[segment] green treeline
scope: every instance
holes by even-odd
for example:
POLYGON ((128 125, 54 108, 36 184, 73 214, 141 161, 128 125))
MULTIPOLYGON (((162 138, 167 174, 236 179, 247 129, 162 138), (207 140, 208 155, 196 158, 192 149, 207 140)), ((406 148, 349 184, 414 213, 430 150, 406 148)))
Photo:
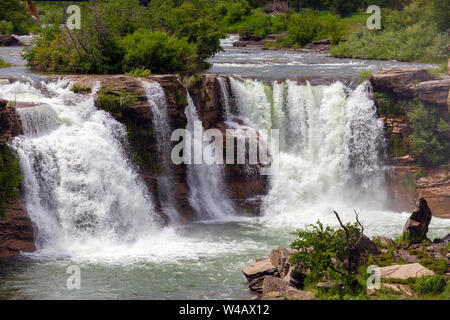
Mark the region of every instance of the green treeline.
POLYGON ((87 2, 36 2, 42 26, 38 26, 26 12, 24 1, 14 0, 3 0, 0 6, 0 33, 15 33, 34 32, 39 34, 35 46, 23 53, 31 68, 38 70, 53 72, 96 73, 124 73, 142 75, 153 73, 167 73, 194 74, 208 68, 207 59, 221 50, 220 40, 227 33, 237 33, 250 39, 261 39, 273 34, 275 40, 266 43, 266 48, 299 48, 314 40, 331 39, 332 45, 331 55, 341 57, 440 62, 448 58, 449 35, 446 31, 449 26, 449 11, 448 0, 292 0, 284 2, 276 2, 264 0, 91 0, 87 2), (81 6, 81 30, 68 30, 65 26, 67 15, 64 8, 71 4, 81 6), (380 30, 370 30, 365 26, 369 14, 364 11, 370 3, 382 6, 380 30))

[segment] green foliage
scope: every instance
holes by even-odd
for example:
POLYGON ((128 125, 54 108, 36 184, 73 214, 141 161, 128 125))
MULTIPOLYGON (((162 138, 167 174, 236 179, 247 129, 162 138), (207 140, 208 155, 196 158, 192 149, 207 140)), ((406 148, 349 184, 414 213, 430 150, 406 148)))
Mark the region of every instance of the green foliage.
MULTIPOLYGON (((34 29, 38 27, 36 23, 33 20, 31 16, 27 11, 24 5, 23 1, 15 0, 2 0, 0 3, 0 21, 9 22, 7 29, 8 33, 25 34, 30 32, 34 29), (9 30, 10 26, 12 26, 12 31, 9 30)), ((2 24, 4 29, 6 24, 2 24)), ((1 25, 0 28, 0 35, 1 33, 1 25)))
POLYGON ((321 33, 324 35, 323 38, 330 38, 332 44, 335 45, 341 42, 345 38, 348 28, 344 21, 337 16, 336 15, 328 14, 325 18, 322 23, 322 29, 321 33))
POLYGON ((9 34, 13 33, 13 25, 11 21, 1 20, 0 23, 0 34, 9 34))
POLYGON ((5 62, 4 60, 0 58, 0 69, 2 68, 6 68, 11 66, 10 64, 5 62))
POLYGON ((434 8, 433 1, 413 0, 410 4, 401 11, 391 10, 383 10, 382 15, 383 30, 369 30, 365 27, 363 27, 351 35, 348 40, 332 48, 331 54, 336 57, 364 58, 369 59, 394 59, 402 61, 442 61, 448 59, 448 52, 447 47, 450 40, 449 34, 440 28, 439 17, 443 14, 437 12, 434 8))
POLYGON ((139 30, 127 36, 119 42, 125 53, 123 63, 123 71, 139 68, 143 68, 159 72, 166 72, 191 73, 195 72, 196 50, 196 46, 183 39, 179 39, 170 36, 166 33, 162 32, 154 32, 147 30, 139 30))
POLYGON ((151 76, 151 71, 147 69, 143 68, 137 68, 132 70, 129 72, 124 73, 129 76, 140 77, 147 77, 151 76))
POLYGON ((91 87, 80 84, 75 84, 70 90, 74 92, 75 93, 87 93, 91 92, 91 87))
POLYGON ((123 113, 122 113, 125 108, 135 104, 140 100, 144 98, 143 94, 140 92, 116 91, 110 87, 105 87, 99 91, 97 103, 99 108, 110 113, 119 120, 122 120, 123 113))
MULTIPOLYGON (((328 226, 325 227, 319 220, 316 225, 309 225, 307 228, 294 232, 297 237, 290 246, 298 251, 293 254, 290 259, 291 264, 300 272, 308 269, 310 272, 307 277, 308 281, 319 281, 325 279, 330 279, 336 281, 342 281, 348 289, 357 291, 360 287, 357 280, 356 270, 348 265, 348 260, 349 254, 344 230, 340 229, 334 229, 328 226)), ((358 241, 361 231, 357 224, 348 224, 345 226, 349 229, 350 243, 353 245, 358 241)))
POLYGON ((446 282, 441 275, 434 275, 432 276, 423 276, 417 279, 414 288, 417 293, 421 296, 432 295, 436 295, 444 291, 444 290, 446 286, 446 282))
POLYGON ((4 145, 0 147, 0 219, 5 219, 7 210, 10 206, 10 202, 15 200, 19 198, 20 192, 20 182, 22 178, 18 159, 10 149, 8 146, 4 145))
POLYGON ((362 72, 359 76, 359 82, 361 83, 368 80, 372 77, 372 72, 370 70, 366 70, 362 72))
POLYGON ((288 34, 286 40, 286 44, 292 46, 300 45, 301 46, 305 45, 315 39, 319 33, 321 26, 318 20, 318 16, 317 12, 310 10, 305 9, 299 14, 292 15, 289 21, 288 30, 287 28, 288 34))
POLYGON ((409 105, 410 110, 407 114, 408 121, 412 129, 412 132, 408 139, 412 155, 423 165, 435 166, 445 162, 450 158, 450 143, 443 133, 448 129, 448 124, 441 118, 437 116, 434 110, 427 109, 422 103, 417 100, 413 100, 409 105))

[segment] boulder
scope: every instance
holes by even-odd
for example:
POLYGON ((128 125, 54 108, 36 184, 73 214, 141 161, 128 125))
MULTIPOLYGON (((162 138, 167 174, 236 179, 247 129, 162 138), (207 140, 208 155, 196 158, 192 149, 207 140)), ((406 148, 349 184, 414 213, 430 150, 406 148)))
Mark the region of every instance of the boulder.
POLYGON ((432 217, 432 213, 428 206, 427 201, 423 198, 419 198, 416 203, 416 209, 412 213, 411 217, 407 221, 404 227, 404 232, 411 240, 418 241, 426 239, 426 235, 428 231, 428 227, 432 217))
POLYGON ((387 68, 376 72, 374 72, 370 80, 373 86, 375 91, 390 91, 402 98, 411 98, 412 94, 409 86, 413 83, 417 83, 434 80, 427 70, 419 68, 387 68))
POLYGON ((288 273, 290 268, 290 264, 289 259, 290 257, 294 252, 295 251, 284 248, 279 247, 276 249, 272 250, 269 256, 269 259, 272 264, 276 267, 281 277, 284 278, 288 273))
POLYGON ((416 85, 411 86, 411 90, 413 95, 419 98, 422 102, 437 105, 447 110, 447 101, 449 94, 450 82, 450 78, 440 80, 435 80, 422 82, 416 85))
POLYGON ((259 261, 252 264, 248 267, 243 270, 243 272, 248 281, 250 282, 257 278, 260 278, 266 276, 272 276, 276 274, 278 274, 277 268, 270 262, 270 259, 264 259, 266 260, 259 261))
POLYGON ((20 46, 21 44, 19 40, 13 36, 9 35, 0 35, 0 46, 20 46))
POLYGON ((414 264, 397 265, 393 265, 380 268, 380 274, 381 278, 392 279, 402 279, 415 278, 423 276, 427 276, 434 275, 434 272, 430 270, 418 263, 412 263, 414 264))
POLYGON ((263 284, 263 295, 262 299, 273 299, 282 298, 288 300, 318 300, 314 296, 312 292, 306 291, 301 291, 296 289, 292 287, 285 281, 279 278, 273 277, 265 277, 263 284))

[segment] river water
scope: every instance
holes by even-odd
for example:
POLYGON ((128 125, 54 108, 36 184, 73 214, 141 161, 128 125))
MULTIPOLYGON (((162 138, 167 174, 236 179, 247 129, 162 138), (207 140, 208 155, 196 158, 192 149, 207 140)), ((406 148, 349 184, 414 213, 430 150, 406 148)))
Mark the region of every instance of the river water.
MULTIPOLYGON (((209 72, 230 75, 231 91, 230 96, 238 107, 238 114, 248 125, 258 129, 280 129, 279 167, 270 175, 271 189, 263 203, 263 215, 259 217, 241 217, 232 213, 225 196, 206 189, 209 185, 221 189, 220 168, 198 168, 190 173, 191 201, 196 202, 201 220, 185 225, 174 222, 163 227, 153 209, 153 200, 138 176, 123 147, 126 135, 125 128, 106 113, 95 108, 92 96, 77 95, 68 90, 69 83, 61 81, 46 84, 39 80, 42 76, 31 74, 17 55, 21 48, 0 48, 0 54, 8 54, 5 60, 15 62, 16 66, 0 70, 0 76, 28 76, 23 81, 10 84, 0 82, 0 98, 37 103, 38 107, 19 110, 26 132, 10 144, 18 152, 24 174, 27 208, 37 230, 36 251, 0 263, 0 298, 23 299, 250 299, 254 298, 241 271, 257 258, 266 257, 273 248, 289 245, 293 238, 290 232, 318 220, 333 226, 338 225, 331 210, 339 211, 345 221, 354 221, 353 208, 359 211, 368 235, 399 236, 409 213, 391 212, 383 205, 386 195, 384 178, 382 124, 369 97, 367 83, 349 88, 342 82, 314 85, 288 80, 316 78, 322 76, 353 79, 363 70, 380 68, 384 66, 413 66, 403 63, 330 58, 324 55, 283 51, 232 49, 231 39, 224 41, 225 51, 211 59, 212 66, 209 72), (79 266, 81 273, 81 289, 68 289, 66 284, 69 266, 79 266)), ((441 236, 450 232, 450 220, 432 218, 429 237, 441 236)), ((145 86, 153 107, 166 104, 158 87, 145 86)), ((197 117, 191 100, 186 112, 189 119, 188 130, 197 117)), ((169 130, 161 125, 161 134, 169 130)), ((158 118, 164 121, 166 115, 162 114, 158 118)))

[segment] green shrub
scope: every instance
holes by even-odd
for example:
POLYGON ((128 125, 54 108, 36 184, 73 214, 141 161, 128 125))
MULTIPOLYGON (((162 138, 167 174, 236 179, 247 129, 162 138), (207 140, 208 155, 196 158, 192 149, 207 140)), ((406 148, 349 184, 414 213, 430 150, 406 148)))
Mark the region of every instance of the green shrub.
POLYGON ((70 90, 74 92, 75 93, 87 93, 91 92, 91 87, 85 85, 79 84, 75 84, 70 90))
POLYGON ((368 80, 372 77, 372 72, 370 70, 366 70, 362 72, 359 76, 359 82, 361 83, 368 80))
POLYGON ((10 64, 5 62, 4 60, 0 58, 0 69, 2 68, 6 68, 11 66, 10 64))
POLYGON ((188 42, 184 39, 178 39, 163 32, 155 32, 147 30, 140 30, 128 35, 121 40, 120 44, 125 53, 123 64, 123 70, 127 71, 139 68, 145 68, 160 73, 168 72, 166 73, 176 72, 184 74, 189 73, 194 73, 196 68, 196 45, 188 42))
POLYGON ((7 210, 10 206, 11 201, 18 199, 20 192, 20 182, 22 178, 19 164, 19 160, 11 150, 8 146, 4 145, 0 147, 0 219, 5 219, 7 210))
POLYGON ((129 72, 124 73, 129 76, 140 77, 147 77, 151 76, 151 71, 147 69, 141 68, 137 68, 132 70, 129 72))
MULTIPOLYGON (((328 226, 325 227, 319 220, 315 225, 309 225, 306 229, 297 230, 294 234, 298 237, 292 242, 291 247, 297 250, 290 258, 290 262, 295 267, 298 272, 310 271, 307 277, 308 281, 319 281, 325 279, 329 279, 337 281, 343 281, 347 288, 357 291, 360 289, 357 278, 357 268, 353 265, 348 265, 348 260, 349 254, 344 230, 340 229, 334 229, 328 226)), ((349 231, 350 242, 353 246, 358 240, 362 231, 357 224, 347 224, 346 226, 349 231)))
POLYGON ((450 143, 443 132, 447 130, 448 125, 443 119, 438 117, 433 110, 428 110, 419 100, 414 100, 409 105, 410 110, 407 114, 408 121, 412 129, 412 133, 408 138, 412 155, 422 164, 425 165, 435 166, 445 162, 450 158, 450 143))
POLYGON ((289 20, 288 30, 288 34, 286 40, 286 44, 294 47, 298 45, 303 46, 309 43, 315 39, 319 32, 321 27, 318 20, 318 16, 317 12, 307 9, 305 9, 299 14, 292 15, 289 20))
POLYGON ((9 32, 7 33, 25 34, 30 32, 34 29, 38 27, 26 9, 23 2, 18 0, 2 0, 0 3, 0 21, 5 21, 10 23, 7 27, 9 32), (12 31, 8 29, 12 26, 12 31))
POLYGON ((423 276, 417 279, 414 288, 417 293, 421 296, 430 295, 436 295, 444 291, 444 290, 446 286, 446 282, 441 275, 434 275, 432 276, 423 276))
POLYGON ((11 34, 13 31, 13 26, 12 22, 4 20, 1 20, 0 23, 0 34, 11 34))

